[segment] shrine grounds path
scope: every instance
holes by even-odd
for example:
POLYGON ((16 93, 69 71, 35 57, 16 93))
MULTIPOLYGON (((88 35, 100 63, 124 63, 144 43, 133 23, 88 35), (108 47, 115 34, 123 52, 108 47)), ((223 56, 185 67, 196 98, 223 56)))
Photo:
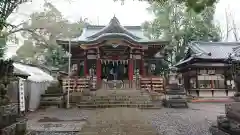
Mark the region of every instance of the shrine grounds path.
MULTIPOLYGON (((211 135, 208 130, 211 124, 216 122, 216 119, 218 115, 224 114, 224 103, 195 103, 193 104, 189 104, 189 109, 175 109, 165 108, 153 110, 141 110, 133 108, 110 108, 104 109, 84 110, 77 108, 67 110, 63 109, 53 108, 49 108, 45 110, 40 110, 36 112, 28 114, 28 130, 60 131, 81 130, 83 134, 91 132, 99 132, 95 135, 114 135, 119 133, 119 132, 123 135, 156 135, 156 131, 161 135, 211 135), (51 125, 51 128, 47 128, 46 124, 51 125)), ((49 135, 45 133, 44 135, 49 135)))

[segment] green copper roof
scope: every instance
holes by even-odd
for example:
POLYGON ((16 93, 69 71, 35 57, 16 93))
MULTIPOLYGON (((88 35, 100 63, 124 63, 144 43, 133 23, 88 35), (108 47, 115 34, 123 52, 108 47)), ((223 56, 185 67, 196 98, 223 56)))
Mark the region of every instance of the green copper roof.
POLYGON ((189 45, 189 50, 191 53, 190 57, 185 58, 178 62, 175 66, 178 66, 189 61, 193 60, 194 58, 207 59, 220 59, 224 60, 228 58, 231 53, 234 57, 234 59, 238 59, 240 58, 235 55, 236 54, 240 53, 240 43, 238 42, 204 42, 194 41, 196 42, 191 42, 189 45))
POLYGON ((191 50, 194 54, 200 54, 196 56, 199 58, 214 59, 224 59, 228 58, 229 54, 235 53, 234 52, 235 48, 239 47, 240 45, 240 43, 234 42, 192 42, 189 46, 191 50))
POLYGON ((109 24, 110 25, 108 25, 100 30, 96 33, 92 35, 87 37, 89 39, 93 39, 98 37, 104 34, 114 34, 118 33, 120 34, 124 34, 134 39, 140 39, 142 38, 138 37, 122 26, 121 27, 120 23, 116 17, 114 16, 111 20, 109 24))
MULTIPOLYGON (((122 26, 116 17, 114 16, 111 20, 107 26, 88 25, 84 28, 82 33, 80 37, 78 37, 71 39, 71 41, 76 42, 85 43, 89 43, 94 42, 101 39, 108 39, 121 38, 125 39, 126 38, 131 41, 136 42, 140 42, 144 43, 151 42, 161 42, 163 41, 155 40, 156 41, 149 40, 149 38, 144 35, 144 32, 141 26, 122 26)), ((62 40, 58 40, 58 42, 63 41, 69 41, 64 39, 62 40)))

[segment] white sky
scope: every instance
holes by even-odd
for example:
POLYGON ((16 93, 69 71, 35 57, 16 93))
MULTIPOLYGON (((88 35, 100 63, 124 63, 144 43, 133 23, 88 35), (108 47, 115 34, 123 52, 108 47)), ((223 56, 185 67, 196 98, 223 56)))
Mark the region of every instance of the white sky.
MULTIPOLYGON (((126 0, 123 6, 120 1, 115 3, 113 0, 51 0, 67 19, 74 21, 77 21, 80 17, 87 18, 93 24, 106 25, 114 15, 117 17, 122 25, 141 25, 144 21, 153 19, 153 17, 146 9, 149 5, 145 2, 140 2, 137 0, 126 0)), ((240 10, 239 8, 240 0, 221 0, 217 5, 215 20, 219 23, 224 30, 225 26, 225 10, 226 8, 232 13, 235 21, 240 24, 240 16, 234 16, 240 10)), ((44 0, 31 0, 34 2, 24 4, 20 6, 16 13, 9 17, 9 21, 15 24, 19 24, 23 20, 27 19, 32 12, 41 11, 43 6, 44 0)), ((9 45, 9 48, 7 52, 7 56, 10 56, 14 54, 20 45, 9 45)))

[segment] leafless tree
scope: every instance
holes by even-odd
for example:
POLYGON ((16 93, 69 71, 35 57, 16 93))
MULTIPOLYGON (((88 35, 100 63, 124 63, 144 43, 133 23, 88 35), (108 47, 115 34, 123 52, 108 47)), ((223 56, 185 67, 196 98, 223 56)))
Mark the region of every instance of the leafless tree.
POLYGON ((234 40, 238 42, 240 38, 239 35, 239 29, 237 25, 236 24, 234 17, 233 12, 232 12, 228 9, 230 8, 226 9, 225 10, 226 30, 225 32, 227 33, 223 36, 225 37, 224 41, 228 41, 231 35, 234 39, 234 40))

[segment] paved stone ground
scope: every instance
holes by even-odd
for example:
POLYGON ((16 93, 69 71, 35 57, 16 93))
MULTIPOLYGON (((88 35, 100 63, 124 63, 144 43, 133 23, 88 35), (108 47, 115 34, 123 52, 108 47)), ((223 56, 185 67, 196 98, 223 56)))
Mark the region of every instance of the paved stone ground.
POLYGON ((28 120, 27 126, 28 130, 41 131, 66 131, 80 131, 85 123, 86 123, 87 117, 88 115, 83 111, 81 111, 77 108, 68 110, 64 109, 54 108, 47 108, 49 109, 41 110, 31 113, 27 116, 28 120))
POLYGON ((108 109, 86 110, 81 110, 77 108, 68 110, 55 108, 51 108, 33 113, 28 115, 28 130, 53 130, 64 131, 73 130, 77 131, 82 130, 88 132, 89 128, 93 128, 93 127, 101 133, 114 133, 116 134, 120 132, 124 133, 128 132, 132 132, 132 130, 136 130, 137 135, 141 135, 138 130, 142 129, 143 125, 147 126, 143 130, 155 132, 156 129, 161 135, 210 135, 208 130, 211 124, 215 122, 217 115, 224 114, 224 103, 213 103, 215 104, 208 103, 196 103, 192 104, 188 104, 190 108, 186 109, 173 109, 165 108, 157 110, 141 110, 130 108, 114 108, 108 109), (99 128, 104 127, 106 130, 100 132, 99 128), (121 128, 117 128, 113 125, 120 125, 121 128), (45 116, 45 122, 38 122, 42 120, 45 116), (106 126, 112 127, 113 128, 106 129, 106 126), (50 120, 48 122, 46 117, 50 120), (60 125, 53 125, 57 123, 60 125), (134 124, 138 126, 133 127, 134 124))
POLYGON ((88 135, 86 134, 97 135, 156 135, 157 133, 156 129, 150 123, 139 109, 135 108, 109 108, 107 109, 101 109, 97 110, 95 115, 89 119, 88 124, 83 128, 82 135, 88 135))

